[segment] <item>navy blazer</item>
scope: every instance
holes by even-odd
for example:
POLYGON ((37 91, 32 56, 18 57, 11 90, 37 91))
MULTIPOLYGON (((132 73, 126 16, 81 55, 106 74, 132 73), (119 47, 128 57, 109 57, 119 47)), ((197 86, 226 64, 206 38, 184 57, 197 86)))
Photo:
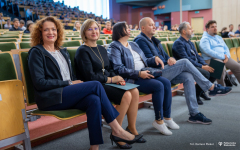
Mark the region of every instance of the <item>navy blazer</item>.
MULTIPOLYGON (((124 80, 130 83, 134 83, 134 79, 138 79, 139 73, 140 70, 135 70, 134 61, 132 54, 129 49, 124 46, 118 41, 113 41, 109 46, 108 48, 109 58, 115 72, 124 78, 126 79, 124 80)), ((142 60, 146 67, 150 66, 151 67, 156 65, 155 58, 155 56, 150 58, 146 58, 143 52, 135 42, 129 42, 129 43, 134 51, 136 51, 140 56, 142 60)))
MULTIPOLYGON (((40 110, 47 107, 62 103, 62 93, 63 87, 68 86, 68 81, 63 81, 60 70, 60 68, 55 58, 41 45, 37 45, 37 46, 31 48, 29 52, 27 53, 29 54, 28 59, 28 65, 30 74, 34 87, 34 98, 36 102, 38 107, 40 110)), ((75 80, 75 78, 73 74, 72 73, 71 63, 69 55, 65 47, 64 49, 60 49, 60 51, 66 60, 67 61, 70 73, 71 80, 75 80)))
POLYGON ((177 60, 185 58, 187 59, 196 67, 202 68, 202 65, 207 65, 207 64, 203 59, 198 53, 194 45, 190 40, 188 41, 186 41, 181 35, 174 43, 172 49, 173 56, 174 56, 176 60, 177 60))

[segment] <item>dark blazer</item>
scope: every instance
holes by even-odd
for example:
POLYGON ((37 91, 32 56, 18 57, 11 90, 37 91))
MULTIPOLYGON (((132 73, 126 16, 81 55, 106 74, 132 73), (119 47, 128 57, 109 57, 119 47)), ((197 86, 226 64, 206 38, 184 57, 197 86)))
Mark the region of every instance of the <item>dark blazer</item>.
MULTIPOLYGON (((44 48, 41 44, 31 48, 29 52, 27 53, 29 54, 28 59, 28 65, 31 77, 34 87, 35 100, 39 109, 41 109, 58 104, 62 103, 62 93, 63 87, 67 86, 69 85, 68 81, 63 81, 60 71, 59 65, 58 64, 54 57, 48 52, 44 48)), ((66 60, 68 64, 70 72, 71 80, 75 80, 75 78, 73 74, 72 73, 71 63, 69 55, 65 47, 64 49, 60 49, 60 51, 66 60)))
MULTIPOLYGON (((134 61, 133 55, 132 54, 129 49, 124 46, 118 41, 112 41, 108 48, 108 53, 110 61, 116 74, 118 74, 124 78, 126 82, 133 83, 134 83, 135 80, 138 79, 140 70, 135 70, 134 61)), ((147 66, 152 67, 156 66, 155 60, 155 56, 154 56, 150 58, 146 58, 146 57, 143 52, 135 42, 129 42, 129 43, 134 51, 136 51, 140 56, 146 68, 147 66)))
POLYGON ((196 67, 202 68, 202 65, 207 65, 207 64, 199 54, 198 54, 196 49, 194 45, 190 40, 188 41, 186 41, 181 35, 174 43, 172 49, 173 56, 177 59, 175 60, 177 60, 185 58, 187 59, 196 67))

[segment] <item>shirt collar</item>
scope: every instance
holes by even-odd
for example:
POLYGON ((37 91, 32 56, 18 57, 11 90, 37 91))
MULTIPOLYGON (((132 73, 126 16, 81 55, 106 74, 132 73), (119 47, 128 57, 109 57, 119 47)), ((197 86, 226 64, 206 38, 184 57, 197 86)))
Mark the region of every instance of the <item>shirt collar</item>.
POLYGON ((180 39, 183 41, 188 42, 191 40, 189 39, 188 41, 184 38, 181 36, 180 35, 180 39))
POLYGON ((149 36, 148 38, 142 31, 141 34, 142 35, 148 40, 151 42, 153 42, 151 38, 150 40, 149 36))

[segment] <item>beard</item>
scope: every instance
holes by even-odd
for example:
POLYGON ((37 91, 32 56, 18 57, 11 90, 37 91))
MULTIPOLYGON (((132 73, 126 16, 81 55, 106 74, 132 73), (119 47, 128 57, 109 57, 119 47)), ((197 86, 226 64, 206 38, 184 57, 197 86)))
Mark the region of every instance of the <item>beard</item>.
POLYGON ((194 35, 195 34, 187 34, 187 38, 191 39, 194 35))

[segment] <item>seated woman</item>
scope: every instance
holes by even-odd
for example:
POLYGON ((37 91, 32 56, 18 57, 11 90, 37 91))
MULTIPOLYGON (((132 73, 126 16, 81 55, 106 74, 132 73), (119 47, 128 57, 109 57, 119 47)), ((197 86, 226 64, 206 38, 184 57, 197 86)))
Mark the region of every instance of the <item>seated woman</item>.
POLYGON ((91 150, 95 150, 99 149, 99 144, 103 144, 101 126, 102 114, 112 129, 112 132, 110 136, 111 140, 118 142, 125 142, 130 144, 136 142, 142 135, 135 136, 124 130, 122 128, 117 121, 116 118, 119 114, 110 102, 102 86, 98 81, 84 82, 75 79, 72 70, 69 55, 65 48, 61 47, 64 37, 64 30, 60 21, 52 17, 46 17, 37 22, 31 35, 31 45, 33 46, 29 52, 28 64, 30 73, 34 87, 35 95, 35 100, 39 109, 44 111, 74 109, 79 109, 87 112, 87 124, 88 126, 91 150))
POLYGON ((141 71, 141 69, 150 66, 155 66, 162 62, 159 57, 146 58, 143 52, 135 42, 128 42, 130 35, 130 30, 124 21, 119 23, 115 24, 113 28, 113 32, 112 37, 113 42, 109 46, 108 50, 110 54, 110 59, 113 64, 113 69, 120 75, 124 77, 127 82, 134 83, 140 85, 138 88, 139 91, 145 93, 152 93, 152 98, 155 114, 155 119, 152 125, 164 135, 171 135, 172 133, 167 127, 174 129, 179 129, 179 126, 171 118, 171 107, 172 97, 171 88, 171 84, 169 80, 160 76, 155 78, 151 74, 147 73, 150 71, 141 71))
POLYGON ((81 25, 79 21, 75 21, 75 22, 74 26, 73 31, 77 31, 80 32, 81 25))
POLYGON ((27 20, 27 27, 25 31, 23 32, 26 33, 31 33, 32 32, 34 23, 33 22, 29 20, 28 22, 27 20))
MULTIPOLYGON (((75 60, 77 79, 85 81, 90 81, 94 80, 102 83, 108 97, 112 102, 117 105, 116 108, 120 115, 116 119, 121 126, 125 115, 127 114, 128 120, 128 125, 127 130, 134 135, 138 135, 136 128, 136 121, 138 108, 139 98, 139 93, 137 88, 127 91, 123 90, 110 86, 103 84, 107 83, 111 83, 124 85, 125 83, 124 79, 120 76, 117 76, 112 69, 108 57, 107 52, 105 48, 97 44, 97 40, 99 39, 100 34, 100 30, 97 22, 91 19, 87 19, 83 24, 81 28, 81 36, 85 44, 79 47, 77 51, 75 56, 75 60)), ((119 147, 125 149, 132 146, 124 143, 116 143, 119 147)), ((142 138, 136 142, 143 143, 147 141, 142 138)))

